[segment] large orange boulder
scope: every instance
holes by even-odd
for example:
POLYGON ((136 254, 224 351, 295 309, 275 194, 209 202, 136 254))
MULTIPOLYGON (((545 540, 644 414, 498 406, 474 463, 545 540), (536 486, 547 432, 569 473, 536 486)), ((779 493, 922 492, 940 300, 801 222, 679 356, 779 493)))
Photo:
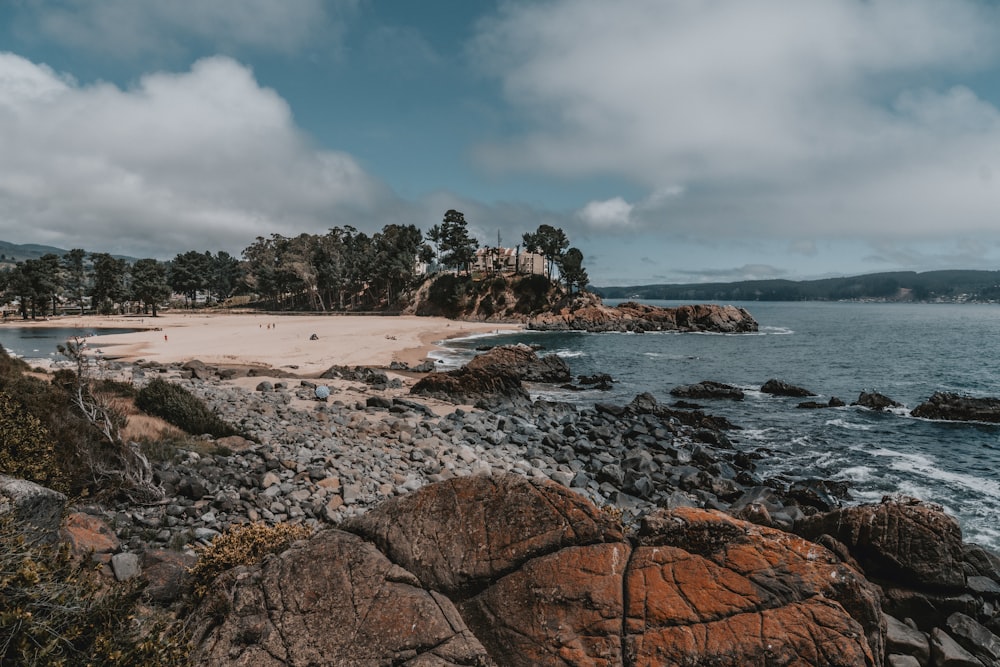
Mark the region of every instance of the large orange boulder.
POLYGON ((961 528, 955 519, 945 514, 940 507, 910 498, 887 498, 881 504, 846 507, 823 514, 807 517, 795 523, 795 532, 809 539, 815 539, 824 534, 829 535, 843 543, 864 569, 867 576, 898 584, 908 584, 931 589, 962 589, 965 585, 961 528))
POLYGON ((881 665, 885 631, 877 591, 856 572, 822 547, 783 532, 739 521, 717 512, 688 508, 680 508, 648 517, 626 573, 625 652, 633 665, 881 665))
POLYGON ((583 497, 553 482, 545 481, 536 482, 517 475, 463 477, 427 486, 410 494, 392 499, 344 526, 373 543, 394 562, 416 575, 424 585, 450 595, 465 594, 478 590, 536 558, 567 547, 622 540, 621 524, 583 497))
POLYGON ((542 665, 611 667, 623 664, 621 637, 624 602, 623 579, 631 548, 622 542, 567 548, 529 561, 524 566, 501 579, 479 595, 459 605, 463 618, 500 665, 529 667, 542 665))
POLYGON ((482 644, 470 633, 452 603, 442 595, 422 588, 415 577, 390 562, 374 548, 354 535, 330 529, 257 566, 237 568, 219 578, 192 621, 197 644, 192 663, 207 666, 288 667, 321 665, 350 666, 406 665, 410 666, 491 665, 482 644))

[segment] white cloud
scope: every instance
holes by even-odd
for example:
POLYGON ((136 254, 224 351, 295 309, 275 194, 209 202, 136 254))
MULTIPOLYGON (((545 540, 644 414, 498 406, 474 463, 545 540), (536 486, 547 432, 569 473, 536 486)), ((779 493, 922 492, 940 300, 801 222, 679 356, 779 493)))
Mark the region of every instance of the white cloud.
POLYGON ((519 139, 480 147, 478 158, 495 169, 545 172, 563 177, 615 175, 655 193, 631 211, 632 223, 702 238, 725 236, 796 238, 933 236, 995 232, 1000 189, 1000 111, 971 86, 975 74, 1000 66, 1000 14, 994 6, 969 0, 942 3, 931 0, 818 0, 806 3, 789 0, 690 2, 683 0, 639 0, 624 4, 597 0, 558 0, 546 3, 508 2, 493 20, 482 23, 471 53, 503 83, 506 99, 530 125, 519 139), (668 189, 677 194, 669 197, 653 196, 668 189))
POLYGON ((343 26, 336 20, 338 16, 352 11, 359 0, 337 0, 333 2, 318 0, 296 0, 292 3, 281 0, 102 0, 98 2, 87 0, 67 0, 34 7, 33 19, 40 33, 72 47, 124 57, 132 57, 142 54, 175 54, 183 49, 183 40, 200 40, 210 42, 218 50, 227 52, 242 48, 255 48, 288 53, 321 36, 325 40, 336 41, 343 26))
POLYGON ((586 204, 576 215, 587 225, 593 228, 608 230, 620 230, 631 225, 630 215, 634 207, 619 196, 605 201, 592 201, 586 204))
POLYGON ((127 91, 108 84, 80 86, 16 55, 0 53, 0 228, 0 237, 14 242, 29 235, 34 241, 163 257, 191 248, 241 250, 258 234, 322 231, 332 225, 353 224, 365 228, 394 220, 401 205, 385 186, 367 174, 349 154, 316 148, 295 126, 287 103, 272 90, 260 87, 249 69, 226 57, 199 60, 188 72, 149 74, 127 91))

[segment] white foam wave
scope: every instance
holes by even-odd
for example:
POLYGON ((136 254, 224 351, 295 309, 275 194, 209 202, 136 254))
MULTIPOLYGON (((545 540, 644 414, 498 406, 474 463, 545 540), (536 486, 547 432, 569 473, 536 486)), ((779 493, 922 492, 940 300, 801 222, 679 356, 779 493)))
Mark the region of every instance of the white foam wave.
POLYGON ((740 437, 751 440, 760 441, 770 440, 769 434, 776 430, 772 428, 754 429, 747 428, 740 432, 740 437))
POLYGON ((759 327, 759 334, 766 335, 790 335, 795 333, 794 330, 785 327, 769 326, 759 327))
POLYGON ((838 418, 826 421, 824 425, 833 426, 846 429, 846 430, 867 431, 872 430, 871 426, 862 424, 854 423, 847 420, 838 418))
MULTIPOLYGON (((870 466, 859 465, 841 469, 835 477, 835 479, 840 479, 857 483, 865 483, 871 480, 874 471, 870 466)), ((882 493, 877 491, 877 495, 881 497, 882 493)))
POLYGON ((584 351, 565 349, 561 349, 554 352, 558 357, 563 358, 575 358, 589 356, 584 351))

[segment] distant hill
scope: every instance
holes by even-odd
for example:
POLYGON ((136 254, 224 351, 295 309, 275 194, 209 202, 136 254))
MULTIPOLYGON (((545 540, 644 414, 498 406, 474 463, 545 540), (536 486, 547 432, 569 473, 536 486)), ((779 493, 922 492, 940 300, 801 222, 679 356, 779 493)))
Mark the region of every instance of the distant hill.
POLYGON ((780 280, 764 280, 723 283, 644 285, 621 287, 599 287, 591 289, 604 298, 632 298, 640 300, 689 300, 723 302, 743 301, 860 300, 895 301, 1000 302, 1000 271, 945 270, 924 272, 888 272, 855 276, 802 281, 780 280))
MULTIPOLYGON (((30 259, 37 259, 46 254, 51 253, 61 257, 66 254, 68 250, 55 247, 36 244, 16 244, 0 240, 0 268, 30 259)), ((121 255, 112 255, 115 257, 133 263, 137 258, 121 255)))
POLYGON ((36 259, 41 257, 46 254, 51 253, 61 256, 69 251, 59 248, 35 244, 27 244, 19 245, 4 241, 0 241, 0 262, 7 263, 12 263, 29 259, 36 259))

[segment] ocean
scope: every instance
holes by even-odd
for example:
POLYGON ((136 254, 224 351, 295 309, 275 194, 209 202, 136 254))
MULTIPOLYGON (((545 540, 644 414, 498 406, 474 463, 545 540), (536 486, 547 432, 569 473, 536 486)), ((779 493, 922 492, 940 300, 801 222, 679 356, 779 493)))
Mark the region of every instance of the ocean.
POLYGON ((86 327, 20 327, 10 324, 0 326, 0 343, 8 353, 27 359, 48 359, 53 360, 66 359, 57 352, 58 346, 75 337, 87 338, 95 336, 134 332, 135 328, 113 328, 101 329, 86 327))
MULTIPOLYGON (((906 494, 939 504, 959 520, 965 539, 1000 551, 1000 425, 934 422, 911 418, 907 412, 939 390, 1000 398, 1000 305, 785 302, 737 303, 751 312, 760 324, 760 333, 732 335, 656 333, 640 334, 607 334, 527 332, 451 341, 439 357, 452 367, 464 362, 483 344, 537 343, 566 360, 575 376, 608 372, 616 381, 611 391, 572 392, 548 388, 536 391, 534 396, 583 404, 598 402, 628 403, 637 393, 650 392, 661 402, 672 403, 670 388, 711 379, 740 387, 748 394, 743 402, 699 401, 709 413, 723 415, 743 429, 729 434, 738 450, 761 450, 767 455, 757 463, 760 474, 790 480, 813 477, 849 481, 856 502, 877 502, 886 494, 906 494), (824 401, 835 395, 850 404, 862 390, 878 391, 904 404, 905 408, 882 414, 855 407, 815 410, 796 409, 801 399, 775 397, 759 393, 759 386, 774 377, 820 394, 813 400, 824 401)), ((27 359, 59 357, 54 348, 69 336, 107 333, 111 330, 0 328, 0 345, 27 359)), ((678 305, 674 302, 650 302, 656 305, 678 305)))
MULTIPOLYGON (((904 494, 939 504, 959 520, 965 540, 1000 550, 1000 425, 934 422, 910 417, 909 411, 938 391, 1000 398, 1000 306, 979 304, 905 304, 798 302, 735 303, 748 309, 760 324, 760 333, 731 335, 659 333, 611 334, 528 332, 452 341, 440 356, 450 366, 471 358, 477 345, 534 342, 565 359, 574 375, 610 374, 616 381, 611 392, 542 389, 534 396, 584 404, 598 402, 628 403, 638 393, 649 392, 662 402, 671 403, 670 388, 707 379, 734 385, 747 391, 744 402, 698 400, 708 413, 725 416, 743 429, 729 434, 738 449, 767 453, 758 463, 760 474, 790 480, 813 477, 851 482, 851 495, 856 502, 877 502, 886 494, 904 494), (836 396, 850 403, 863 391, 879 391, 906 406, 883 414, 857 407, 811 410, 795 408, 804 399, 775 397, 758 392, 761 385, 772 377, 816 392, 818 402, 836 396)), ((678 302, 649 302, 669 306, 678 302)))

